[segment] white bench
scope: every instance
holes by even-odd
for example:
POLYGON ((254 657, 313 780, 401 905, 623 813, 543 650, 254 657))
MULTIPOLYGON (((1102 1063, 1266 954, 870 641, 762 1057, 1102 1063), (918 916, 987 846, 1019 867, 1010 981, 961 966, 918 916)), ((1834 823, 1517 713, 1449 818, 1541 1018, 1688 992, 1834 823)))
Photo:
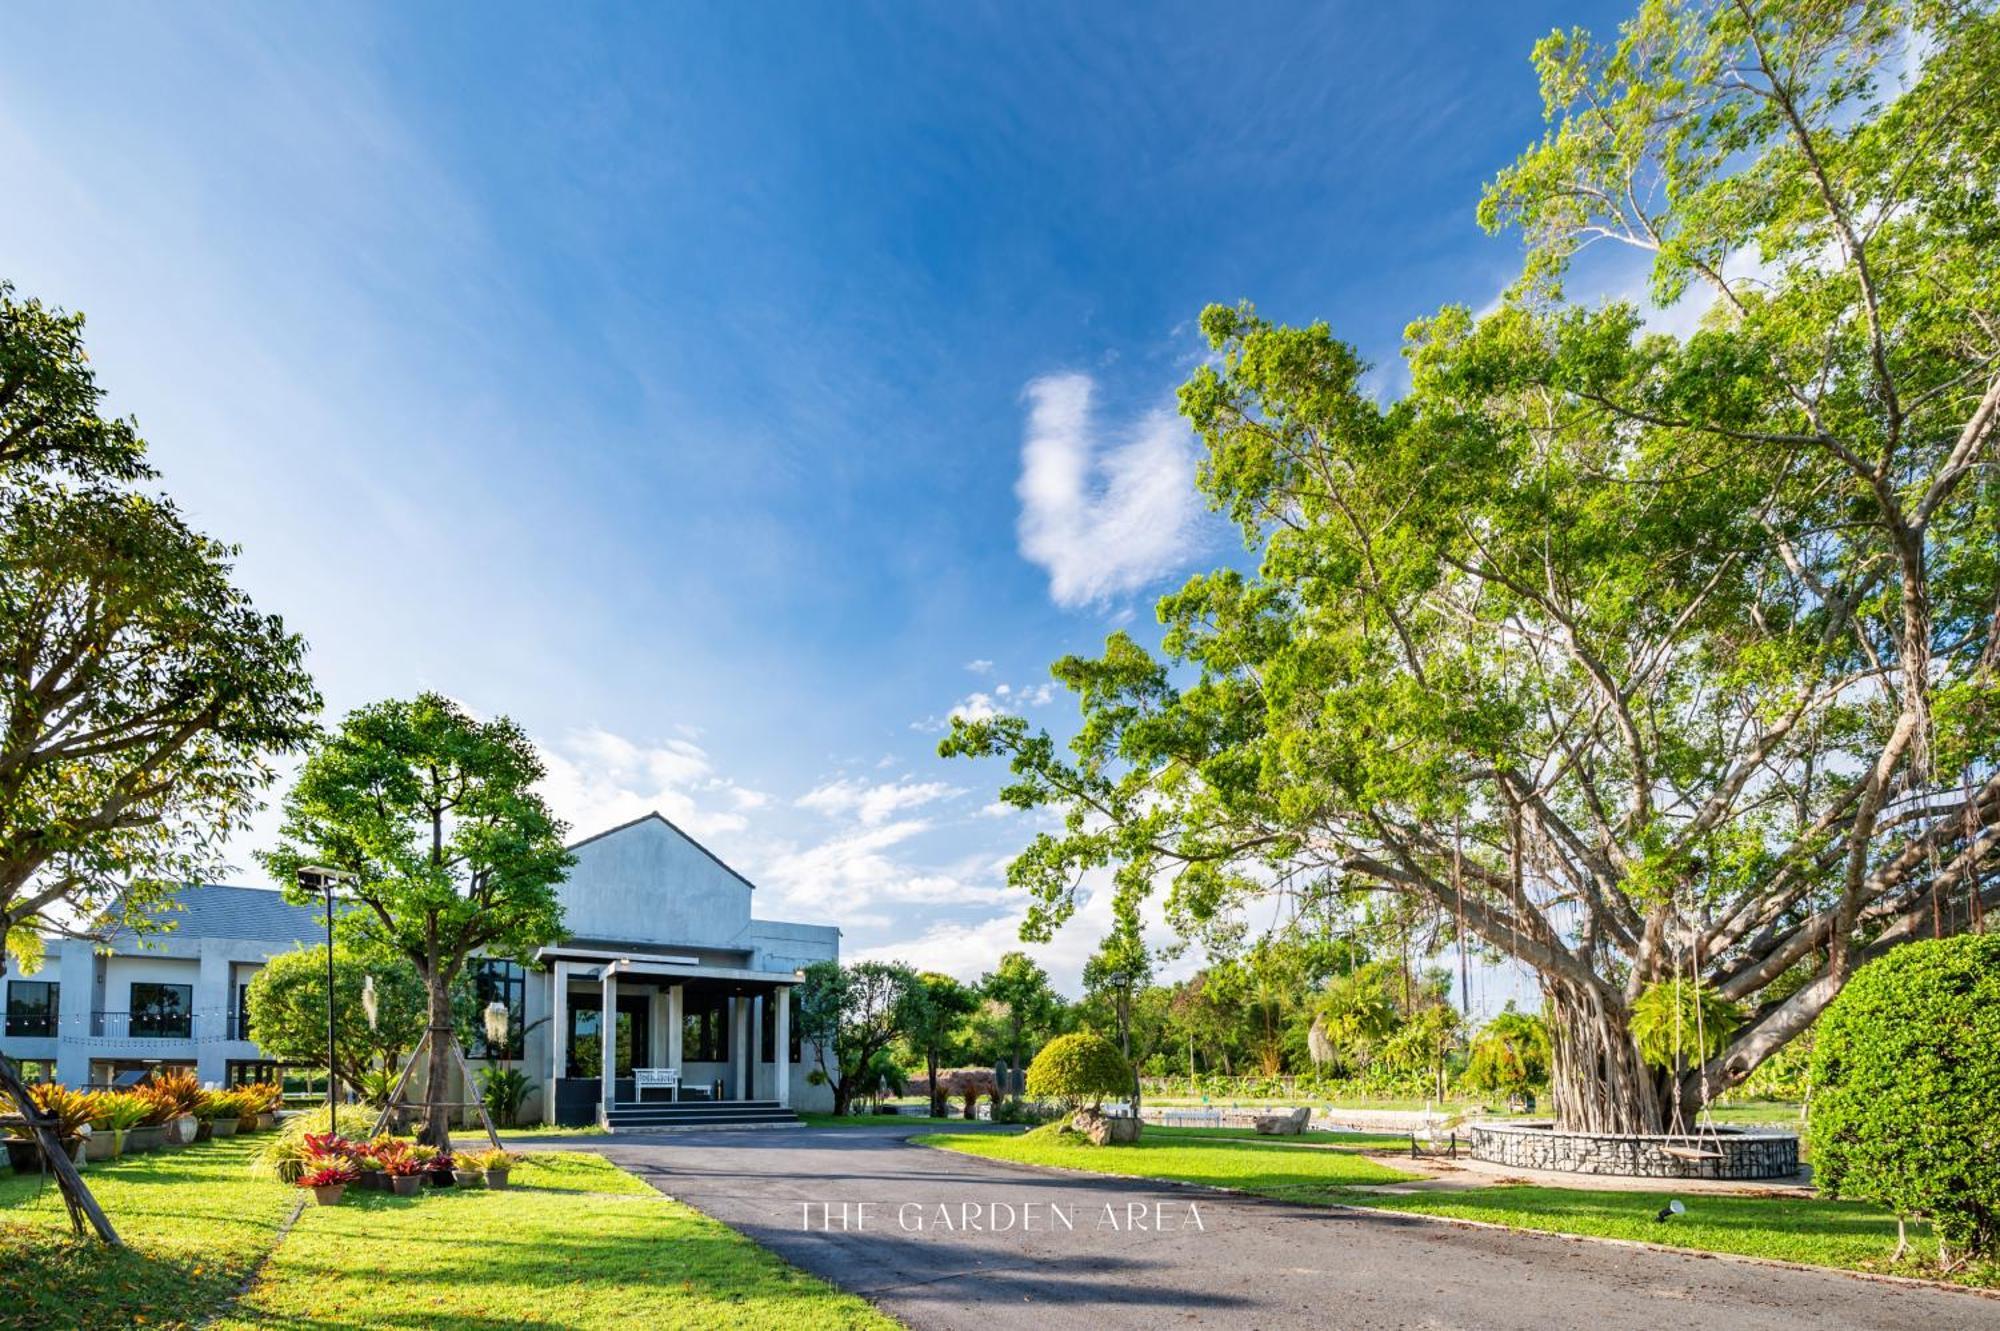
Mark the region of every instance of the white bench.
POLYGON ((671 1099, 677 1102, 681 1071, 677 1068, 634 1068, 633 1073, 636 1099, 643 1101, 645 1090, 664 1088, 669 1090, 671 1099))

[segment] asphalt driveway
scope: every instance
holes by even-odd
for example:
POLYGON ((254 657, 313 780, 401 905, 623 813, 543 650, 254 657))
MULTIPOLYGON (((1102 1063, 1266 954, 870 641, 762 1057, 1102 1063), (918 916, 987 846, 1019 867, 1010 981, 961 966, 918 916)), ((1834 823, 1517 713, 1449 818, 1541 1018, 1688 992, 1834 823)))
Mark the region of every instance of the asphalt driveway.
POLYGON ((2000 1328, 2000 1300, 1858 1278, 1442 1223, 1384 1213, 1305 1207, 1161 1185, 1053 1173, 915 1146, 904 1139, 927 1128, 796 1129, 596 1138, 588 1146, 813 1273, 866 1297, 913 1327, 981 1331, 1187 1327, 1524 1330, 1700 1326, 1703 1331, 1803 1331, 1807 1328, 2000 1328))

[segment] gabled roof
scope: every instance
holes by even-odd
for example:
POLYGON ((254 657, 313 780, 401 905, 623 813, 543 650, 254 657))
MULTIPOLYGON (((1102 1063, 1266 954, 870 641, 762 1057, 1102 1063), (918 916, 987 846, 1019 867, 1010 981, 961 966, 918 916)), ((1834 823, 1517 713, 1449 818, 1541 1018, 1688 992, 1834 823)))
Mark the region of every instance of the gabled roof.
POLYGON ((570 844, 567 848, 572 851, 651 821, 657 821, 701 853, 716 865, 752 891, 756 890, 756 885, 724 861, 711 850, 657 811, 652 812, 570 844))

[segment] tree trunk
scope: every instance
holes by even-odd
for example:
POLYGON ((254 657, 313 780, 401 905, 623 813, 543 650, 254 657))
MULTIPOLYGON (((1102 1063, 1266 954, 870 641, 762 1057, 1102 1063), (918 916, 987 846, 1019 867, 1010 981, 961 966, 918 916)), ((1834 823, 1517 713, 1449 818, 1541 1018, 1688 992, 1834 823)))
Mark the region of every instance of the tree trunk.
POLYGON ((1660 1078, 1643 1061, 1629 1032, 1629 1013, 1616 995, 1544 976, 1543 980, 1544 1012, 1551 1039, 1551 1089, 1558 1129, 1576 1132, 1654 1134, 1664 1131, 1663 1099, 1660 1078))
POLYGON ((450 1138, 449 1080, 452 1061, 446 1053, 453 1039, 451 1002, 448 987, 442 977, 433 974, 426 977, 428 996, 430 1039, 428 1046, 424 1096, 425 1120, 418 1139, 441 1150, 448 1150, 450 1138))
POLYGON ((938 1051, 934 1047, 926 1050, 930 1095, 930 1116, 934 1118, 946 1116, 945 1099, 939 1085, 940 1072, 938 1051))

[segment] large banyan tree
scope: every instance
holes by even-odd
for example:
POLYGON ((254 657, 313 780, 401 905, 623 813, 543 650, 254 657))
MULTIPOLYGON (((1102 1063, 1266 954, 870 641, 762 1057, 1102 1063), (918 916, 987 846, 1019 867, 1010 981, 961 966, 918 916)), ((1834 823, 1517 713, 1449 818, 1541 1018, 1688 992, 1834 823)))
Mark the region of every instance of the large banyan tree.
POLYGON ((1492 314, 1450 308, 1409 329, 1409 391, 1385 407, 1362 386, 1363 363, 1324 326, 1275 327, 1247 308, 1209 308, 1201 324, 1216 354, 1181 390, 1180 407, 1206 446, 1199 485, 1243 530, 1259 566, 1199 576, 1161 602, 1161 656, 1119 634, 1100 657, 1056 664, 1084 713, 1069 753, 1016 717, 956 724, 944 751, 1011 758, 1010 803, 1061 809, 1062 830, 1037 836, 1009 871, 1035 898, 1026 931, 1044 936, 1069 915, 1083 871, 1110 865, 1127 897, 1163 889, 1174 918, 1191 929, 1274 892, 1388 893, 1538 974, 1553 1038, 1554 1099, 1565 1127, 1658 1132, 1749 1073, 1811 1024, 1859 965, 1909 940, 1978 927, 2000 902, 2000 569, 2000 26, 1984 4, 1660 1, 1646 5, 1612 45, 1558 33, 1535 49, 1552 130, 1489 186, 1480 220, 1525 238, 1526 272, 1492 314), (1651 310, 1706 309, 1681 337, 1632 304, 1571 301, 1561 285, 1579 251, 1599 243, 1648 255, 1651 310), (1686 1013, 1679 1058, 1647 1057, 1633 1016, 1686 1013))

